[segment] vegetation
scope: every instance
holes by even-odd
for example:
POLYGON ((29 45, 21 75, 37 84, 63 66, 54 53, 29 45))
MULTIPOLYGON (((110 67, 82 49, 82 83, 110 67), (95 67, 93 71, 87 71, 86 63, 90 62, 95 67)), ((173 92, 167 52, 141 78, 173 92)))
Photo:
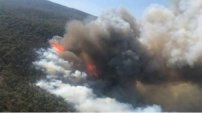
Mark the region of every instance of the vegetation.
POLYGON ((65 26, 66 21, 70 21, 74 19, 82 20, 88 17, 94 17, 82 12, 69 8, 64 7, 50 2, 45 0, 0 0, 0 64, 0 111, 51 111, 75 111, 72 107, 61 98, 54 96, 34 85, 37 80, 44 76, 44 74, 33 67, 32 62, 36 60, 37 56, 35 52, 39 48, 48 46, 47 40, 54 35, 59 35, 63 34, 64 24, 65 26))

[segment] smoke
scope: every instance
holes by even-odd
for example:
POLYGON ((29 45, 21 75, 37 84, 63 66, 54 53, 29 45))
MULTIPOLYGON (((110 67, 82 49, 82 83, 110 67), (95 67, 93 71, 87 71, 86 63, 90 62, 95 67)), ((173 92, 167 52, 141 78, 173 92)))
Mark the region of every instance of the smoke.
POLYGON ((143 112, 147 111, 148 112, 161 111, 160 107, 156 105, 144 107, 145 108, 141 107, 133 108, 133 106, 129 104, 123 103, 120 102, 113 98, 107 97, 98 97, 93 93, 93 89, 89 88, 87 83, 82 85, 81 81, 86 81, 86 73, 77 71, 73 73, 70 73, 71 67, 72 69, 72 64, 67 61, 65 61, 56 55, 52 49, 47 49, 49 50, 42 50, 38 51, 38 53, 41 57, 39 61, 34 62, 34 65, 43 69, 47 73, 47 77, 45 80, 41 80, 36 83, 36 85, 44 89, 45 89, 51 93, 61 97, 65 99, 68 102, 72 104, 77 109, 75 110, 86 112, 92 111, 99 112, 103 111, 107 112, 111 111, 128 111, 143 112), (59 72, 60 74, 61 72, 61 76, 64 77, 61 81, 58 77, 59 72), (70 80, 67 82, 63 82, 64 78, 70 80), (77 81, 75 86, 72 82, 76 83, 74 82, 77 81))
POLYGON ((34 62, 36 67, 43 70, 47 74, 47 78, 38 82, 38 86, 54 94, 62 97, 73 105, 79 111, 161 111, 161 107, 165 111, 201 111, 201 107, 202 93, 201 81, 202 57, 201 22, 202 24, 202 0, 181 0, 173 2, 171 9, 158 5, 151 5, 145 12, 142 19, 138 23, 130 13, 124 9, 108 11, 96 19, 89 22, 73 21, 67 24, 64 36, 55 36, 49 41, 52 49, 44 50, 39 51, 39 61, 34 62))
POLYGON ((201 111, 202 99, 202 95, 201 97, 202 92, 202 88, 196 84, 195 84, 188 82, 181 82, 167 83, 158 85, 154 84, 150 85, 141 83, 142 82, 138 82, 137 87, 138 91, 144 96, 145 100, 147 100, 148 103, 155 103, 161 105, 162 109, 164 109, 164 111, 177 111, 181 112, 190 111, 194 112, 201 111))
POLYGON ((201 17, 202 17, 201 11, 202 7, 202 1, 200 0, 192 1, 194 0, 179 0, 177 4, 171 9, 156 5, 151 7, 147 9, 143 18, 142 27, 142 32, 141 41, 148 49, 151 53, 161 57, 166 60, 167 65, 177 66, 181 67, 187 65, 192 66, 192 67, 198 64, 201 64, 202 51, 202 47, 201 32, 202 28, 201 25, 202 21, 201 17))

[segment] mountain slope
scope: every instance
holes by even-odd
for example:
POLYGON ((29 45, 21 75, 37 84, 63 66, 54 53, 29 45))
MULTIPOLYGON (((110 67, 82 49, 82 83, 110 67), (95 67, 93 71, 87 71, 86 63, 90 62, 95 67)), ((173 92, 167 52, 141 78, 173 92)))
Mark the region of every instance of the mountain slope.
POLYGON ((54 35, 60 35, 64 33, 63 29, 66 22, 76 19, 77 20, 83 20, 87 18, 95 18, 95 17, 86 13, 73 9, 69 8, 50 2, 46 0, 0 0, 0 56, 0 111, 72 111, 74 110, 70 105, 60 98, 50 94, 45 91, 38 88, 34 84, 39 78, 43 77, 43 73, 37 70, 33 67, 32 63, 37 57, 34 51, 40 48, 48 46, 47 40, 54 35))

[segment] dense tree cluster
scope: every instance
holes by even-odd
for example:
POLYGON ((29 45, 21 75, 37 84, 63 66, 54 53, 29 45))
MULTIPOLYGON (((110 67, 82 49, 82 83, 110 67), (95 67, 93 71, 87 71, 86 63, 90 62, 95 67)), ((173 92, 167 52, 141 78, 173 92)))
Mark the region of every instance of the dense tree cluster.
POLYGON ((58 35, 63 34, 63 29, 66 22, 75 19, 83 19, 90 15, 85 13, 58 5, 45 0, 0 0, 0 64, 0 111, 73 111, 74 109, 67 103, 63 99, 59 97, 54 96, 34 85, 35 82, 40 78, 44 76, 44 74, 38 70, 33 67, 32 62, 37 59, 37 54, 36 56, 35 50, 44 47, 44 48, 48 46, 47 40, 54 35, 58 35), (32 4, 29 7, 28 4, 32 4), (30 3, 26 3, 29 1, 30 3))

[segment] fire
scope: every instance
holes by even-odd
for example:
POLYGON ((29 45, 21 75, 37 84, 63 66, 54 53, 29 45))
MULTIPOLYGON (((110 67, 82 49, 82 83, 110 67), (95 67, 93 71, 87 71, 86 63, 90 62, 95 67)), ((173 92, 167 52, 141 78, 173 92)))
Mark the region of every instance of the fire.
MULTIPOLYGON (((80 58, 81 56, 83 60, 85 65, 86 65, 86 70, 89 75, 97 77, 98 75, 98 71, 94 63, 92 63, 92 61, 88 55, 84 52, 82 54, 81 52, 80 58)), ((64 46, 60 44, 57 40, 50 40, 50 43, 52 47, 58 54, 62 54, 65 50, 64 46)))
POLYGON ((65 50, 64 46, 60 44, 58 43, 60 42, 55 41, 51 41, 50 43, 52 47, 56 52, 60 54, 64 52, 65 50))
POLYGON ((80 55, 80 56, 84 62, 85 66, 86 66, 86 70, 89 75, 97 77, 98 75, 98 71, 96 66, 93 62, 89 55, 85 52, 82 52, 80 55))
POLYGON ((90 63, 86 65, 88 66, 86 67, 87 69, 88 74, 92 75, 97 76, 98 73, 97 72, 96 66, 94 64, 90 63))

